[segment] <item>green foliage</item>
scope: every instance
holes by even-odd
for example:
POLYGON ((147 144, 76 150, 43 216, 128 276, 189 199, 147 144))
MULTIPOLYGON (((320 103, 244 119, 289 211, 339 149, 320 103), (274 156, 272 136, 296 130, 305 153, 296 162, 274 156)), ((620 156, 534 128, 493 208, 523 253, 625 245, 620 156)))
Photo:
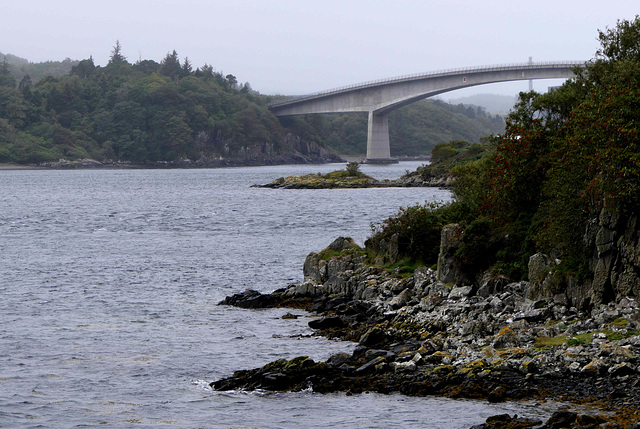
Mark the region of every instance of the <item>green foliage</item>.
POLYGON ((69 73, 74 66, 78 64, 78 61, 73 61, 68 58, 62 61, 50 61, 38 63, 32 63, 25 59, 9 54, 4 55, 0 52, 0 57, 5 58, 9 65, 11 74, 15 77, 16 82, 20 82, 24 77, 28 75, 30 80, 34 83, 43 79, 48 76, 59 77, 63 76, 69 73))
POLYGON ((576 78, 545 94, 521 93, 519 101, 508 118, 505 134, 472 146, 456 140, 438 145, 433 150, 433 164, 419 168, 417 173, 426 178, 440 174, 454 176, 454 204, 438 208, 418 206, 405 209, 375 229, 369 242, 374 249, 381 240, 389 240, 395 233, 399 238, 399 250, 402 255, 430 264, 434 259, 438 241, 437 227, 450 222, 461 222, 463 227, 462 244, 454 256, 469 279, 487 269, 517 279, 526 277, 529 257, 535 252, 543 251, 563 260, 555 271, 557 292, 561 292, 567 277, 583 281, 589 278, 588 258, 592 256, 582 240, 588 223, 604 209, 613 212, 636 213, 640 207, 640 17, 633 21, 619 21, 615 29, 599 32, 602 46, 597 59, 576 70, 576 78))
POLYGON ((358 162, 349 162, 346 167, 346 171, 349 176, 356 177, 361 173, 359 169, 360 165, 358 162))
POLYGON ((10 66, 5 56, 1 65, 0 66, 0 87, 15 88, 16 84, 16 79, 12 74, 10 70, 10 66))
POLYGON ((324 174, 319 173, 315 174, 309 174, 301 176, 291 176, 278 178, 271 183, 274 185, 278 185, 286 187, 323 189, 336 188, 350 188, 367 187, 371 182, 375 182, 375 179, 359 171, 359 163, 349 163, 346 170, 338 170, 324 174))
POLYGON ((406 257, 389 266, 385 267, 389 272, 395 273, 398 277, 403 278, 407 278, 413 276, 416 269, 423 265, 421 262, 417 261, 410 257, 406 257))
POLYGON ((469 148, 470 144, 463 140, 454 140, 439 144, 434 147, 431 152, 431 164, 441 164, 448 165, 453 163, 455 159, 460 153, 465 151, 469 148))
POLYGON ((415 175, 419 175, 424 180, 445 176, 466 175, 464 168, 467 164, 484 158, 487 152, 491 150, 491 145, 487 142, 491 141, 491 138, 483 138, 481 144, 472 144, 462 140, 456 140, 438 144, 432 149, 431 156, 431 162, 418 168, 414 173, 407 173, 408 176, 415 175))
POLYGON ((440 232, 443 226, 451 222, 450 216, 452 212, 435 203, 424 203, 426 204, 401 208, 397 214, 385 220, 379 225, 372 225, 372 236, 365 242, 365 246, 375 252, 381 250, 381 243, 391 241, 393 236, 397 236, 398 250, 399 255, 430 265, 437 262, 440 240, 440 232))
POLYGON ((276 154, 293 149, 290 136, 298 131, 302 143, 321 140, 311 119, 294 122, 296 130, 286 129, 266 107, 266 98, 250 90, 247 83, 238 88, 237 80, 233 75, 214 72, 210 65, 194 71, 187 58, 181 63, 175 50, 167 54, 161 64, 147 59, 130 65, 123 55, 120 43, 116 42, 106 67, 95 66, 92 58, 69 64, 67 75, 36 80, 25 74, 17 90, 12 72, 13 67, 5 61, 0 68, 0 115, 5 131, 0 143, 1 162, 32 163, 56 161, 61 158, 73 160, 88 157, 100 160, 129 161, 140 163, 183 160, 208 160, 218 158, 252 159, 267 153, 276 154))
POLYGON ((519 103, 507 122, 507 130, 489 165, 487 189, 482 210, 497 228, 508 234, 519 229, 528 243, 534 242, 536 248, 560 256, 564 261, 564 269, 585 275, 586 253, 582 239, 588 221, 603 208, 626 211, 638 209, 640 202, 640 142, 638 135, 640 120, 640 95, 638 73, 629 73, 630 69, 640 71, 640 22, 637 17, 633 22, 619 21, 617 29, 600 32, 603 47, 597 60, 587 65, 585 71, 578 71, 576 79, 545 95, 530 93, 521 94, 519 103), (516 227, 518 220, 525 218, 527 222, 516 227))

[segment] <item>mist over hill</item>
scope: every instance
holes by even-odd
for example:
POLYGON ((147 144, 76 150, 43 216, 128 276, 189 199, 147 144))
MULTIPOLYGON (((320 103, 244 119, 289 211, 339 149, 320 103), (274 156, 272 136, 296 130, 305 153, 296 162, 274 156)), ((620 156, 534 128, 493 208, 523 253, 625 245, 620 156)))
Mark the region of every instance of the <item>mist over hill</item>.
POLYGON ((28 74, 33 83, 37 82, 48 76, 59 77, 69 74, 74 66, 80 62, 67 58, 62 61, 49 61, 37 63, 30 62, 29 60, 12 54, 3 54, 0 50, 0 60, 5 60, 11 66, 10 70, 18 83, 28 74))
POLYGON ((505 116, 513 107, 517 99, 517 96, 512 96, 493 94, 486 93, 488 94, 479 94, 463 97, 450 99, 444 98, 442 99, 451 104, 456 104, 473 105, 483 107, 489 114, 505 116))

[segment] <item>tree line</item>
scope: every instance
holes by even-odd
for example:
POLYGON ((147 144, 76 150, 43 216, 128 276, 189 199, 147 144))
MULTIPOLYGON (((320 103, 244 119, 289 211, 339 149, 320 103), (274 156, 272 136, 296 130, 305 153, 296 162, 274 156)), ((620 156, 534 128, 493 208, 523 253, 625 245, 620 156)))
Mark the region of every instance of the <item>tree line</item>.
MULTIPOLYGON (((363 155, 366 151, 366 117, 358 115, 311 115, 304 117, 277 118, 268 109, 268 103, 276 98, 258 93, 247 83, 240 83, 234 75, 221 73, 208 64, 195 69, 187 57, 181 60, 175 50, 168 52, 162 61, 140 60, 131 64, 123 54, 120 43, 116 42, 106 66, 96 66, 92 58, 79 61, 64 61, 49 69, 59 76, 31 76, 31 72, 47 68, 11 58, 14 64, 9 63, 6 55, 0 66, 0 162, 31 164, 86 158, 139 163, 149 163, 190 159, 194 161, 242 157, 253 149, 264 152, 289 150, 286 136, 294 135, 304 141, 319 143, 339 153, 363 155)), ((427 154, 435 144, 451 139, 477 140, 481 136, 501 131, 504 125, 501 118, 488 116, 480 107, 452 106, 437 101, 418 103, 393 113, 390 122, 393 156, 427 154)))

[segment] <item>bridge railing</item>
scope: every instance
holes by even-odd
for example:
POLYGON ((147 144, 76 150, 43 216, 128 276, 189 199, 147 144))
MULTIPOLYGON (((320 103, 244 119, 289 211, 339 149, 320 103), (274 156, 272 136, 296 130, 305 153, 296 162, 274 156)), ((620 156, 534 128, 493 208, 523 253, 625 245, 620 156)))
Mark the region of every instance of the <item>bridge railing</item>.
POLYGON ((567 61, 563 62, 534 62, 518 63, 495 65, 487 65, 464 68, 438 70, 436 71, 424 72, 369 81, 343 86, 299 96, 286 101, 272 103, 268 107, 276 107, 298 102, 330 94, 343 92, 359 88, 364 88, 401 81, 414 80, 429 77, 433 77, 451 75, 457 75, 463 73, 475 73, 487 71, 496 71, 528 68, 532 69, 545 68, 562 68, 578 66, 583 66, 586 61, 567 61))

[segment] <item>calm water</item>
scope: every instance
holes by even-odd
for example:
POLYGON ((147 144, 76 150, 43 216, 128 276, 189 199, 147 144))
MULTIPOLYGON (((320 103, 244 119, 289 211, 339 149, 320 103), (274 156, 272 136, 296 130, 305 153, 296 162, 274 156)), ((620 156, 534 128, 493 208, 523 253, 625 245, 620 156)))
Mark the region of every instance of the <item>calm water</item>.
MULTIPOLYGON (((336 236, 347 235, 362 243, 370 232, 370 225, 396 213, 400 206, 450 198, 447 192, 435 189, 289 190, 255 189, 249 185, 266 183, 280 176, 336 170, 340 165, 189 170, 0 171, 0 427, 201 427, 222 428, 242 426, 269 428, 310 427, 397 427, 466 428, 500 412, 538 413, 538 409, 517 405, 490 406, 479 402, 367 394, 355 396, 315 394, 311 392, 284 394, 212 392, 207 383, 240 369, 257 367, 275 359, 307 355, 320 360, 354 345, 309 336, 308 314, 296 320, 280 318, 289 310, 243 310, 215 305, 225 296, 251 287, 266 292, 299 280, 305 255, 326 247, 336 236)), ((421 163, 404 163, 392 166, 363 166, 362 170, 378 178, 395 178, 421 163)))

